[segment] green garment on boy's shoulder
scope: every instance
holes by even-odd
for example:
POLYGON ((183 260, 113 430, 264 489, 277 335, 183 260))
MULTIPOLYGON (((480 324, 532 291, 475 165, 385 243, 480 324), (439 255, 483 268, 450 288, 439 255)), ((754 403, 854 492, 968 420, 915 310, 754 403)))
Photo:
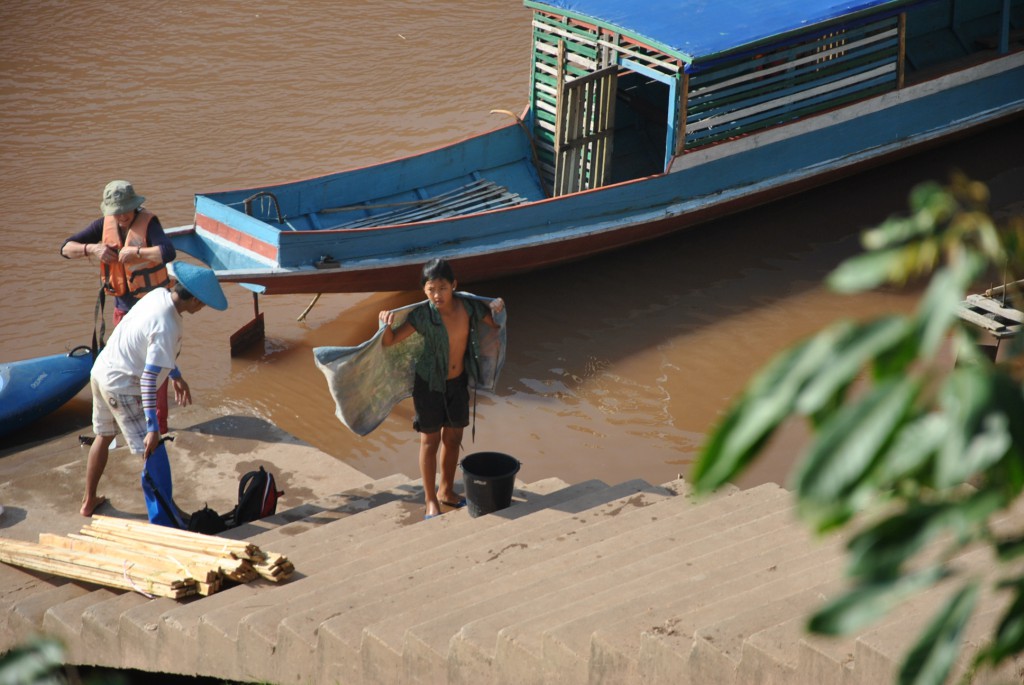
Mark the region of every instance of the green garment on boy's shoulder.
MULTIPOLYGON (((448 373, 449 351, 449 338, 440 314, 433 303, 428 301, 409 312, 408 321, 424 339, 423 350, 416 363, 416 374, 428 382, 430 390, 444 393, 448 373)), ((465 369, 475 384, 480 380, 479 360, 480 356, 480 326, 483 320, 490 312, 490 308, 478 300, 462 297, 456 294, 456 301, 462 303, 469 317, 469 336, 465 359, 465 369)))
MULTIPOLYGON (((385 349, 381 341, 386 326, 381 325, 371 338, 354 347, 322 346, 313 349, 314 362, 324 374, 336 406, 336 415, 343 424, 359 435, 367 435, 383 422, 397 403, 411 396, 416 376, 415 368, 425 346, 423 335, 414 335, 385 349)), ((472 356, 479 354, 478 377, 472 381, 474 386, 486 391, 495 391, 505 357, 507 338, 507 310, 503 309, 491 315, 498 328, 484 324, 478 328, 479 352, 474 346, 472 356)), ((412 312, 426 304, 422 302, 395 309, 394 327, 400 326, 412 312)), ((489 300, 459 290, 458 296, 479 303, 484 310, 489 311, 489 300)))

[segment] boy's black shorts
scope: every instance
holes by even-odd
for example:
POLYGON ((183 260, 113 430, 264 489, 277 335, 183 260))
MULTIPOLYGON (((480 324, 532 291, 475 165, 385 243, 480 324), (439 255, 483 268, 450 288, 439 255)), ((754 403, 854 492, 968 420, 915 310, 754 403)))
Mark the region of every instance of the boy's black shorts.
POLYGON ((465 372, 458 377, 446 381, 446 392, 431 391, 427 382, 417 374, 414 381, 413 398, 415 413, 413 425, 415 431, 422 433, 435 433, 443 427, 454 427, 463 428, 469 425, 469 402, 468 377, 465 372))

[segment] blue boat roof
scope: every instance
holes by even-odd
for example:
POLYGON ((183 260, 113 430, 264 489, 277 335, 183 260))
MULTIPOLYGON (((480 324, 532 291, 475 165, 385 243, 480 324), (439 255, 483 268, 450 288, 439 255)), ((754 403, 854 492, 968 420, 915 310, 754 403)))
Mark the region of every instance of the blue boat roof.
POLYGON ((804 32, 817 25, 837 23, 869 14, 891 13, 910 4, 918 4, 922 0, 543 0, 524 0, 526 6, 595 23, 618 30, 643 42, 689 62, 780 39, 791 34, 804 32))

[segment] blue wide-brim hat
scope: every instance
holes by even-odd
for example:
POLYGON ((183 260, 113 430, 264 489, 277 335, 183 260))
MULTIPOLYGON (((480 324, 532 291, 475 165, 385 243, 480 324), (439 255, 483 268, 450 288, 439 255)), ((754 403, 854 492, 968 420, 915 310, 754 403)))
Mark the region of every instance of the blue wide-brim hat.
POLYGON ((172 262, 171 266, 175 277, 179 283, 195 297, 211 308, 222 311, 226 309, 228 305, 225 295, 213 271, 207 268, 197 266, 184 262, 172 262))

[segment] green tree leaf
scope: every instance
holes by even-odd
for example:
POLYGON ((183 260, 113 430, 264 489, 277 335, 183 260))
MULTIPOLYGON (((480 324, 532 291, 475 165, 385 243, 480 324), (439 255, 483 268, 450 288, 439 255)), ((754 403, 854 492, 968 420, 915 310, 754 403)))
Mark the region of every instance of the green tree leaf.
POLYGON ((998 556, 1003 561, 1010 561, 1024 555, 1024 536, 1019 536, 1014 538, 1004 539, 999 541, 996 546, 998 556))
POLYGON ((909 377, 901 377, 878 385, 856 403, 846 405, 825 425, 821 427, 819 436, 797 469, 794 487, 800 499, 820 503, 832 502, 853 490, 860 479, 868 473, 902 421, 910 412, 913 401, 919 389, 919 382, 909 377))
POLYGON ((959 322, 958 311, 960 302, 964 300, 964 287, 952 270, 940 269, 933 276, 918 310, 916 318, 922 353, 929 358, 934 357, 946 339, 951 327, 959 322))
POLYGON ((948 221, 958 209, 959 204, 954 195, 946 188, 936 181, 925 181, 915 186, 911 191, 908 203, 915 217, 920 217, 928 226, 940 225, 948 221))
POLYGON ((754 379, 738 403, 731 408, 705 445, 691 475, 697 492, 711 492, 735 476, 754 457, 761 446, 785 418, 792 412, 796 396, 810 375, 829 358, 836 339, 845 334, 851 324, 840 324, 826 330, 784 354, 780 355, 754 379))
MULTIPOLYGON (((867 252, 845 261, 828 276, 827 283, 838 292, 858 292, 884 285, 901 284, 933 272, 917 310, 912 317, 887 317, 871 323, 836 325, 780 357, 758 375, 711 436, 695 468, 697 491, 713 489, 736 476, 750 463, 774 431, 790 415, 809 417, 815 438, 791 476, 800 511, 820 532, 846 524, 860 511, 887 512, 849 541, 850 571, 860 584, 816 613, 809 627, 819 632, 844 633, 856 630, 887 612, 906 596, 932 585, 952 572, 941 562, 978 543, 993 546, 1001 563, 1024 558, 1024 538, 1019 531, 997 538, 992 519, 1024 493, 1024 390, 1020 379, 1024 358, 1024 334, 1002 344, 997 365, 977 349, 979 331, 959 320, 964 294, 981 282, 1007 282, 1006 292, 1024 302, 1024 288, 1013 284, 1012 272, 1024 269, 1024 216, 992 218, 986 209, 989 196, 986 186, 957 175, 948 186, 921 184, 911 192, 909 216, 891 218, 861 237, 867 252), (950 370, 942 353, 948 348, 956 352, 956 367, 950 370), (907 571, 922 566, 921 557, 940 559, 921 571, 907 571), (1013 367, 1001 362, 1009 354, 1013 367)), ((948 677, 980 589, 974 581, 953 594, 909 654, 900 673, 901 685, 937 685, 948 677)), ((974 663, 997 662, 1024 652, 1024 575, 1001 584, 1015 593, 990 644, 974 663)))
POLYGON ((841 293, 855 293, 873 289, 886 284, 893 280, 900 280, 908 271, 906 252, 899 247, 879 251, 865 253, 851 258, 840 265, 827 277, 827 283, 830 288, 841 293))
POLYGON ((941 388, 939 400, 941 407, 950 420, 946 441, 939 453, 935 477, 935 486, 941 488, 953 487, 969 479, 972 474, 993 464, 1006 454, 1012 443, 1009 427, 1010 420, 996 402, 997 379, 983 367, 960 367, 951 374, 941 388))
POLYGON ((996 631, 995 638, 988 648, 983 651, 978 661, 987 662, 997 666, 1005 658, 1024 651, 1024 577, 1019 577, 1013 581, 1003 584, 1004 589, 1008 588, 1014 591, 1014 600, 1008 607, 996 631))
POLYGON ((918 552, 944 528, 940 515, 952 506, 945 503, 927 504, 915 503, 902 512, 888 517, 859 533, 850 540, 847 546, 850 554, 849 572, 852 576, 873 579, 897 577, 903 563, 918 552))
POLYGON ((63 646, 58 641, 47 638, 38 638, 14 648, 0 656, 0 685, 59 685, 64 682, 60 669, 65 657, 63 646))
POLYGON ((807 628, 812 632, 829 635, 845 635, 861 629, 873 623, 911 595, 932 586, 949 575, 948 571, 938 566, 933 566, 914 574, 895 579, 883 579, 859 585, 843 595, 830 602, 811 617, 807 628))
POLYGON ((947 679, 960 651, 961 637, 975 606, 979 589, 977 583, 969 583, 953 596, 936 616, 908 655, 900 671, 898 679, 899 685, 940 685, 947 679))
POLYGON ((875 357, 886 352, 907 339, 911 331, 909 323, 904 317, 892 316, 853 328, 837 342, 831 360, 821 368, 819 372, 810 379, 797 398, 795 410, 805 415, 815 414, 835 399, 836 395, 846 388, 875 357))
POLYGON ((850 572, 852 576, 867 578, 895 577, 903 564, 923 549, 931 541, 947 530, 955 533, 961 542, 980 535, 988 516, 1005 506, 1005 499, 1000 493, 992 491, 979 491, 960 501, 939 500, 933 503, 911 502, 903 512, 890 516, 869 527, 852 538, 848 544, 850 555, 850 572))
POLYGON ((861 243, 866 249, 874 251, 902 246, 910 240, 928 235, 933 232, 928 224, 917 221, 912 218, 900 217, 889 217, 878 226, 864 232, 861 237, 861 243))
POLYGON ((949 423, 948 416, 938 412, 931 412, 905 422, 878 463, 877 471, 873 479, 879 488, 894 487, 901 479, 920 475, 945 442, 949 423))
MULTIPOLYGON (((961 481, 967 481, 975 474, 979 473, 1006 456, 1012 444, 1010 435, 1008 430, 1009 420, 1006 415, 998 411, 991 411, 982 418, 976 430, 968 442, 956 469, 961 475, 961 481)), ((952 476, 946 475, 952 480, 952 476)))

